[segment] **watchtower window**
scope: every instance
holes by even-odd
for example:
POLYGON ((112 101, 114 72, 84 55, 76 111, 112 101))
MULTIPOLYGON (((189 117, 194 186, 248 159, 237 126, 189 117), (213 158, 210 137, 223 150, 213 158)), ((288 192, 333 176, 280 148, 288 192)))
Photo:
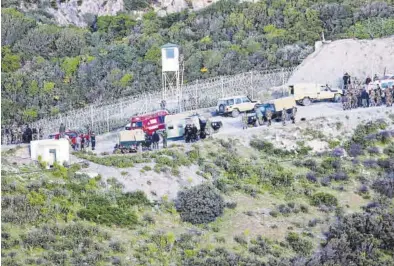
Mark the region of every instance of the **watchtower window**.
POLYGON ((166 58, 169 59, 174 59, 175 57, 174 49, 172 48, 168 49, 166 49, 166 58))

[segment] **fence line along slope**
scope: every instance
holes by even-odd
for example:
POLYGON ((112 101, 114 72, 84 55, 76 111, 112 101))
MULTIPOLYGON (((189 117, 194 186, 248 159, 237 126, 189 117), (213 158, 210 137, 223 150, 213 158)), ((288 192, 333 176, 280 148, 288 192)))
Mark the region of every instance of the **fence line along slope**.
MULTIPOLYGON (((134 97, 123 98, 112 103, 102 104, 94 104, 82 109, 72 110, 66 113, 60 114, 55 117, 38 120, 30 125, 34 128, 41 128, 44 136, 58 131, 60 123, 64 123, 66 127, 72 129, 83 128, 88 126, 96 132, 96 134, 101 134, 124 126, 132 115, 142 114, 160 109, 161 92, 157 91, 156 93, 144 94, 134 97)), ((251 72, 243 73, 231 76, 224 76, 210 79, 183 86, 183 96, 182 101, 183 109, 188 111, 215 106, 217 99, 238 94, 246 94, 254 98, 262 91, 286 83, 295 68, 283 68, 281 69, 268 70, 260 72, 251 72)), ((167 106, 171 109, 172 102, 171 99, 176 99, 175 95, 170 95, 167 106)))

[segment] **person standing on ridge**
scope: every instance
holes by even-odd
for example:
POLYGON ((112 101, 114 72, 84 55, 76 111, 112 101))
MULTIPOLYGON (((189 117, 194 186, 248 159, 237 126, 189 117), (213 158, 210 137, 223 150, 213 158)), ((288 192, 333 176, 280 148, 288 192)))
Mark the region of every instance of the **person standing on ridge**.
POLYGON ((345 90, 347 90, 349 85, 351 84, 351 79, 350 75, 346 72, 343 77, 344 89, 345 90))

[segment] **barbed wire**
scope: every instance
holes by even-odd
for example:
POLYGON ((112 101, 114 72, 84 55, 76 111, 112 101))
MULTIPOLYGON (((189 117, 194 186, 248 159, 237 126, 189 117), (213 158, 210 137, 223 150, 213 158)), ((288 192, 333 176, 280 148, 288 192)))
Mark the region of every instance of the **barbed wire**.
MULTIPOLYGON (((42 128, 44 136, 58 131, 59 125, 63 122, 68 129, 75 129, 89 127, 98 134, 102 134, 119 128, 128 123, 131 116, 151 112, 160 109, 160 103, 162 99, 161 90, 151 93, 144 93, 138 96, 132 96, 124 98, 111 102, 105 102, 98 104, 93 104, 84 108, 71 110, 53 117, 42 119, 30 124, 34 128, 42 128)), ((260 92, 276 86, 283 85, 288 79, 294 70, 294 68, 282 68, 262 71, 258 72, 257 71, 247 72, 231 76, 226 76, 216 77, 201 81, 196 81, 190 84, 183 86, 182 105, 182 110, 187 111, 211 107, 216 105, 217 99, 238 94, 245 94, 255 98, 260 92)), ((167 108, 178 113, 177 107, 179 103, 176 96, 170 94, 167 108)))

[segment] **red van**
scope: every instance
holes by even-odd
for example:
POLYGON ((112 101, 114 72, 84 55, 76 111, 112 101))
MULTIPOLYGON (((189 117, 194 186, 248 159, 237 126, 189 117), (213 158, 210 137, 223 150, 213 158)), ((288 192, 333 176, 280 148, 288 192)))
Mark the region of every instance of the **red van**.
POLYGON ((165 129, 165 117, 169 114, 166 110, 162 110, 156 112, 142 115, 133 117, 131 118, 131 122, 130 127, 127 127, 127 129, 132 130, 137 129, 141 129, 146 133, 151 136, 155 131, 165 129))

